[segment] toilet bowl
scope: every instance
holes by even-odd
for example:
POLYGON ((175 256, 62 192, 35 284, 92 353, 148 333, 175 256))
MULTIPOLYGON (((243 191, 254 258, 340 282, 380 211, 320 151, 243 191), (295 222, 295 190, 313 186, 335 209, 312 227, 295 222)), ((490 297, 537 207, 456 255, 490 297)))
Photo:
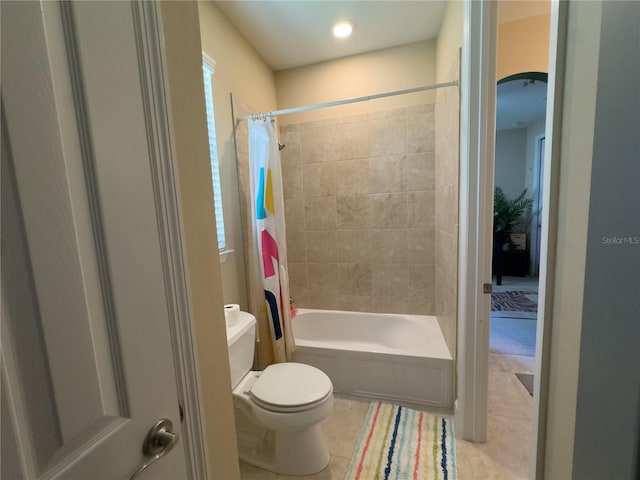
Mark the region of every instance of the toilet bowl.
POLYGON ((333 388, 329 377, 317 368, 300 363, 281 363, 268 366, 264 371, 251 371, 247 353, 250 346, 252 361, 255 335, 255 317, 244 312, 239 324, 227 330, 231 366, 234 404, 239 455, 242 460, 255 466, 281 474, 296 475, 307 475, 319 472, 329 464, 330 456, 320 429, 320 423, 330 415, 333 409, 333 388))

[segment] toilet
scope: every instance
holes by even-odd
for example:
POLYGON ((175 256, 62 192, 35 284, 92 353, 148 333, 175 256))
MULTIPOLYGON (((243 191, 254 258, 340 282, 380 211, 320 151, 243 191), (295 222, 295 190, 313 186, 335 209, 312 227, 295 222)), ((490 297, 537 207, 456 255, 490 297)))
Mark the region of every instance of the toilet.
POLYGON ((333 386, 328 376, 318 368, 298 363, 281 363, 268 366, 264 371, 252 371, 255 345, 256 320, 254 316, 246 312, 238 312, 235 321, 227 327, 227 336, 239 456, 245 462, 276 473, 290 475, 310 475, 323 470, 329 463, 330 455, 320 429, 320 423, 333 412, 333 386))

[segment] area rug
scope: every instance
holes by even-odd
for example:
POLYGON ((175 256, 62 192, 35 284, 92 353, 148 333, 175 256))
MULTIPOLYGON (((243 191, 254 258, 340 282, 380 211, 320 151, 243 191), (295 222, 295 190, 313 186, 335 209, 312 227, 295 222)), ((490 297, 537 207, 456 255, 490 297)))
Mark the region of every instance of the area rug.
POLYGON ((506 292, 496 292, 492 293, 492 311, 527 312, 537 312, 537 302, 528 297, 536 298, 537 293, 532 291, 508 291, 506 292))
POLYGON ((534 375, 530 374, 517 373, 515 374, 518 379, 526 389, 531 396, 533 396, 534 382, 534 375))
POLYGON ((423 412, 381 402, 373 402, 370 407, 344 480, 453 480, 457 478, 455 451, 455 440, 452 421, 423 412))

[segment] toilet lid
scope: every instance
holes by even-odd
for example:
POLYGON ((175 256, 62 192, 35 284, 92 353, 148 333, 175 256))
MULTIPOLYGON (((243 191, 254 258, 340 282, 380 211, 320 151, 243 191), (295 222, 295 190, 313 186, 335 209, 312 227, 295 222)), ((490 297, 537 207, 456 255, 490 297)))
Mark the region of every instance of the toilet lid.
POLYGON ((281 363, 268 366, 262 373, 251 388, 251 396, 261 403, 282 407, 298 407, 318 402, 332 392, 332 383, 328 376, 320 370, 308 365, 296 363, 281 363))

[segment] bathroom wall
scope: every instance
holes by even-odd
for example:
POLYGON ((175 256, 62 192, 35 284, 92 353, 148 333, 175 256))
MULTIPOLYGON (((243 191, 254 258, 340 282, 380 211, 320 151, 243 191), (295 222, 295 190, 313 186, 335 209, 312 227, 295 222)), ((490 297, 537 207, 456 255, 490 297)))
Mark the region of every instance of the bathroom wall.
POLYGON ((291 293, 298 306, 302 307, 397 313, 434 314, 435 223, 434 164, 435 160, 434 104, 421 104, 408 107, 318 121, 285 125, 281 126, 281 141, 287 145, 282 152, 287 240, 291 293))
MULTIPOLYGON (((435 107, 435 255, 436 262, 435 271, 435 312, 450 352, 456 359, 458 270, 459 176, 459 95, 457 87, 438 89, 435 107)), ((447 81, 459 80, 459 58, 454 56, 454 61, 449 70, 447 81)))
POLYGON ((449 80, 452 66, 456 63, 462 43, 463 35, 463 1, 448 1, 445 12, 437 39, 436 48, 436 80, 438 84, 449 80))
POLYGON ((216 244, 216 230, 207 136, 202 70, 201 47, 197 5, 192 2, 166 1, 161 3, 167 77, 170 85, 169 95, 173 133, 173 142, 180 197, 181 217, 190 300, 190 316, 194 329, 199 375, 199 392, 205 423, 203 431, 206 438, 208 471, 211 478, 237 479, 239 475, 231 386, 223 311, 222 282, 217 251, 211 246, 216 244))
POLYGON ((231 109, 230 94, 250 106, 255 111, 266 111, 276 109, 275 79, 273 73, 261 58, 224 16, 214 2, 207 1, 198 3, 202 50, 217 62, 213 82, 216 125, 226 237, 229 248, 234 250, 221 265, 224 303, 239 303, 243 309, 247 309, 246 278, 244 249, 238 188, 238 177, 236 167, 236 155, 233 136, 233 122, 231 109))
POLYGON ((501 130, 496 133, 495 156, 495 186, 501 188, 509 199, 514 199, 520 195, 525 187, 525 183, 527 152, 527 128, 519 128, 517 129, 501 130))
POLYGON ((537 137, 545 133, 546 121, 546 117, 543 117, 538 120, 527 127, 526 132, 527 137, 526 142, 526 154, 525 177, 525 186, 530 197, 534 197, 537 191, 536 176, 536 149, 537 137))
MULTIPOLYGON (((301 106, 345 99, 429 85, 435 83, 436 40, 428 40, 301 67, 280 71, 275 74, 279 109, 301 106)), ((436 95, 433 91, 417 93, 293 114, 279 117, 280 125, 330 118, 339 118, 350 115, 426 103, 433 103, 436 95)))
POLYGON ((551 2, 547 0, 525 1, 503 1, 498 1, 498 36, 497 59, 496 67, 498 80, 517 73, 536 71, 541 72, 548 72, 548 66, 550 21, 550 14, 551 2))

